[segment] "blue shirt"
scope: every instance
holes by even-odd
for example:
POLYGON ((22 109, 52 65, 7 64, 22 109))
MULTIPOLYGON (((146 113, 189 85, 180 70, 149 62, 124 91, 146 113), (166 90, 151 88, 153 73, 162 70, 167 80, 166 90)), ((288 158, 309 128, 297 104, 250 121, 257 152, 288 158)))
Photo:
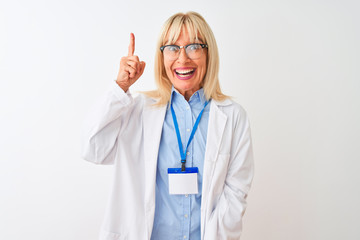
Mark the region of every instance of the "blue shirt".
MULTIPOLYGON (((187 195, 169 195, 168 174, 168 168, 181 168, 181 160, 179 148, 171 112, 170 105, 167 109, 163 126, 158 156, 156 180, 156 201, 154 222, 151 239, 153 240, 186 239, 196 240, 201 238, 200 218, 201 214, 201 199, 204 157, 205 152, 210 105, 208 103, 204 111, 193 139, 187 150, 186 167, 198 167, 198 185, 199 193, 187 195)), ((203 88, 194 93, 188 101, 173 87, 171 99, 178 123, 184 151, 188 142, 193 126, 206 101, 203 88)))

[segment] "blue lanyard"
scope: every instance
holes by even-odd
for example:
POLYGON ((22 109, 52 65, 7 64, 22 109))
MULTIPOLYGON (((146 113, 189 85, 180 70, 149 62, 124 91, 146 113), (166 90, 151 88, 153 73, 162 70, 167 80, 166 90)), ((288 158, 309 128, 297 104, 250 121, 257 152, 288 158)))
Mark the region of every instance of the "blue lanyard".
POLYGON ((186 155, 187 150, 189 145, 193 138, 199 123, 204 110, 208 103, 208 101, 206 101, 202 110, 199 114, 194 125, 189 139, 184 153, 182 143, 176 116, 171 102, 171 111, 175 129, 176 131, 178 143, 181 158, 182 168, 181 166, 181 171, 185 171, 186 155))

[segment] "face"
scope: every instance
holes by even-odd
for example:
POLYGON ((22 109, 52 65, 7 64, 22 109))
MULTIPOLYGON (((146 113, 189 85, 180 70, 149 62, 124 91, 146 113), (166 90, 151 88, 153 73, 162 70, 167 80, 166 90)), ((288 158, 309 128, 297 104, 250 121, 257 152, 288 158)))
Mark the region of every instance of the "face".
MULTIPOLYGON (((191 97, 193 93, 200 89, 203 80, 206 73, 206 67, 207 49, 204 47, 202 56, 198 59, 193 60, 187 57, 186 53, 184 48, 181 48, 179 58, 175 60, 170 60, 164 57, 164 66, 168 77, 173 85, 187 100, 191 97)), ((173 45, 184 46, 195 42, 191 42, 186 28, 183 28, 182 32, 177 40, 173 45)), ((197 43, 203 43, 200 39, 197 43)), ((170 44, 168 41, 166 44, 170 44)))

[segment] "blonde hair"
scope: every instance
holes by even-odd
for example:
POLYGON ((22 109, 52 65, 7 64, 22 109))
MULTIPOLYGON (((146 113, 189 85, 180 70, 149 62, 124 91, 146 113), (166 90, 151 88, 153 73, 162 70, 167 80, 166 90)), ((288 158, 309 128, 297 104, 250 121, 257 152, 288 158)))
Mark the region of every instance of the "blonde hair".
POLYGON ((212 99, 220 101, 224 100, 229 97, 221 92, 218 75, 219 69, 219 59, 218 50, 215 38, 211 29, 203 17, 199 14, 195 12, 188 12, 186 13, 179 13, 175 14, 168 19, 163 26, 157 43, 157 49, 155 59, 155 81, 158 89, 153 91, 145 92, 147 96, 158 99, 156 104, 158 106, 167 104, 170 100, 172 84, 167 75, 164 66, 164 62, 163 55, 160 49, 165 43, 172 44, 176 42, 180 35, 183 27, 186 27, 191 41, 198 40, 198 33, 202 38, 203 43, 208 45, 207 56, 207 66, 206 73, 202 82, 202 88, 203 86, 205 96, 207 100, 212 99))

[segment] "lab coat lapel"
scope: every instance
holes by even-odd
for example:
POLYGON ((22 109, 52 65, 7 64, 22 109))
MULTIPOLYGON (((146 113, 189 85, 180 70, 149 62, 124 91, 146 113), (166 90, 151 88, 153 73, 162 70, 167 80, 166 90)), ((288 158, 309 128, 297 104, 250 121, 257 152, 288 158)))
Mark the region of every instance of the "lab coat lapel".
MULTIPOLYGON (((157 159, 163 124, 166 111, 166 106, 160 107, 148 106, 144 108, 143 117, 144 134, 145 172, 145 191, 144 195, 145 199, 145 209, 147 225, 147 230, 149 235, 152 229, 155 207, 155 193, 156 177, 157 159)), ((150 239, 150 236, 147 237, 150 239)))
POLYGON ((223 113, 219 107, 219 105, 226 105, 230 102, 227 101, 223 102, 219 102, 212 100, 210 107, 210 111, 208 127, 206 148, 205 152, 204 163, 203 177, 202 190, 201 217, 201 236, 203 237, 204 231, 205 217, 206 211, 207 205, 206 207, 210 187, 215 165, 216 160, 219 153, 220 145, 222 141, 225 127, 227 120, 227 116, 223 113))

